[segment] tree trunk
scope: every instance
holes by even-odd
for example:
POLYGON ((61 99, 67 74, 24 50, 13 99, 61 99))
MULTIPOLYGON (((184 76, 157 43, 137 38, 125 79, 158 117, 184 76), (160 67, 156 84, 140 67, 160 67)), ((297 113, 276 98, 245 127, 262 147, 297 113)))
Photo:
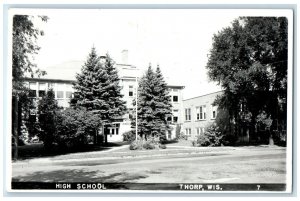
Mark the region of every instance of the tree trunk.
POLYGON ((108 141, 107 137, 108 139, 107 134, 106 132, 104 135, 105 140, 105 144, 109 143, 108 142, 108 141))
POLYGON ((274 142, 273 137, 271 132, 270 131, 269 140, 269 145, 274 145, 274 142))
POLYGON ((18 103, 18 98, 19 97, 15 96, 13 98, 13 128, 12 127, 13 132, 14 144, 15 148, 13 157, 16 161, 18 158, 18 144, 19 132, 18 134, 19 129, 17 128, 19 128, 18 124, 19 120, 18 113, 19 115, 18 108, 19 110, 18 103))
POLYGON ((98 143, 98 132, 96 128, 95 133, 94 144, 97 145, 98 143))

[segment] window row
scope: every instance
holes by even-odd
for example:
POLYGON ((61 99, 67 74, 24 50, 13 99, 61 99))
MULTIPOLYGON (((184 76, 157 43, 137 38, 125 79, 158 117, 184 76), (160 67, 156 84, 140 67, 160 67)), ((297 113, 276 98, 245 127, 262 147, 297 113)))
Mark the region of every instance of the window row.
MULTIPOLYGON (((196 120, 206 120, 207 118, 207 110, 206 105, 201 105, 203 106, 197 106, 196 109, 196 120)), ((191 121, 191 108, 186 108, 185 111, 185 121, 191 121)), ((211 119, 215 119, 217 114, 217 106, 215 106, 211 105, 211 119)))
MULTIPOLYGON (((68 98, 66 99, 72 98, 72 94, 74 94, 70 91, 56 91, 54 92, 55 94, 55 98, 60 99, 61 99, 68 98)), ((42 97, 46 94, 46 90, 29 90, 29 97, 35 98, 36 97, 42 97)))
MULTIPOLYGON (((198 127, 195 129, 195 133, 196 135, 200 135, 204 134, 205 130, 205 128, 203 127, 198 127)), ((193 136, 192 135, 192 129, 190 128, 186 128, 185 131, 185 135, 187 135, 189 137, 193 136)))
POLYGON ((54 89, 52 90, 61 91, 67 91, 72 90, 73 86, 71 83, 54 83, 38 82, 29 82, 28 85, 29 89, 34 90, 44 90, 44 91, 50 88, 54 89))

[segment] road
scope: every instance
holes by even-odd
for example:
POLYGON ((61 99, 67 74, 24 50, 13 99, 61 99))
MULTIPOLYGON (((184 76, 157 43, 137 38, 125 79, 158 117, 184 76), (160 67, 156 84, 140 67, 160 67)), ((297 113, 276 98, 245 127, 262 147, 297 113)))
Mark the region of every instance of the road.
POLYGON ((13 181, 31 181, 54 182, 108 182, 155 183, 225 183, 285 183, 286 179, 286 149, 281 147, 241 147, 237 148, 215 148, 211 148, 209 152, 202 148, 201 151, 190 150, 178 151, 173 155, 171 151, 165 152, 156 152, 152 155, 147 152, 137 155, 127 155, 120 151, 112 152, 115 154, 105 153, 98 153, 97 157, 93 156, 96 153, 85 153, 82 158, 71 154, 63 157, 52 157, 13 162, 12 167, 12 173, 13 181))

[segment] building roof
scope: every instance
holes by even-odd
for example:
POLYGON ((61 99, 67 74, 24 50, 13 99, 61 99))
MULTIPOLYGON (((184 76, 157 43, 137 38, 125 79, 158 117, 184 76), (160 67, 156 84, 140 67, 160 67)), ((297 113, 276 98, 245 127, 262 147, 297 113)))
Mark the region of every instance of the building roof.
POLYGON ((186 99, 182 100, 184 101, 198 98, 210 95, 215 94, 217 94, 223 92, 223 90, 214 92, 206 94, 205 94, 198 96, 186 99))
MULTIPOLYGON (((46 70, 47 74, 42 77, 38 78, 25 78, 28 80, 44 81, 53 82, 60 82, 71 83, 75 81, 76 79, 76 73, 80 73, 81 69, 84 64, 84 61, 75 60, 73 61, 66 62, 52 66, 51 66, 46 69, 41 68, 42 70, 46 70)), ((121 79, 130 79, 130 80, 138 78, 142 75, 141 71, 135 66, 128 64, 117 63, 116 66, 119 72, 120 78, 121 79)), ((176 82, 172 81, 168 78, 166 78, 166 82, 168 86, 174 88, 182 89, 185 87, 176 82)))

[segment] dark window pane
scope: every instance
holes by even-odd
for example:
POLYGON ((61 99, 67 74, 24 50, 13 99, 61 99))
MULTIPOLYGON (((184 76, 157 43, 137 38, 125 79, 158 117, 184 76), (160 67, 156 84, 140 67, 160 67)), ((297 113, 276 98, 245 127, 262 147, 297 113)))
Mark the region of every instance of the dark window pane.
POLYGON ((42 97, 46 95, 44 94, 46 94, 44 90, 40 90, 39 93, 39 97, 42 97))
POLYGON ((129 91, 129 96, 133 96, 133 92, 131 91, 129 91))
POLYGON ((178 102, 178 96, 173 96, 173 102, 178 102))
POLYGON ((29 122, 36 122, 36 115, 29 115, 29 122))
POLYGON ((176 124, 178 120, 178 118, 179 117, 175 116, 174 115, 173 120, 176 124))
POLYGON ((36 90, 30 90, 29 93, 29 97, 36 97, 36 90))

